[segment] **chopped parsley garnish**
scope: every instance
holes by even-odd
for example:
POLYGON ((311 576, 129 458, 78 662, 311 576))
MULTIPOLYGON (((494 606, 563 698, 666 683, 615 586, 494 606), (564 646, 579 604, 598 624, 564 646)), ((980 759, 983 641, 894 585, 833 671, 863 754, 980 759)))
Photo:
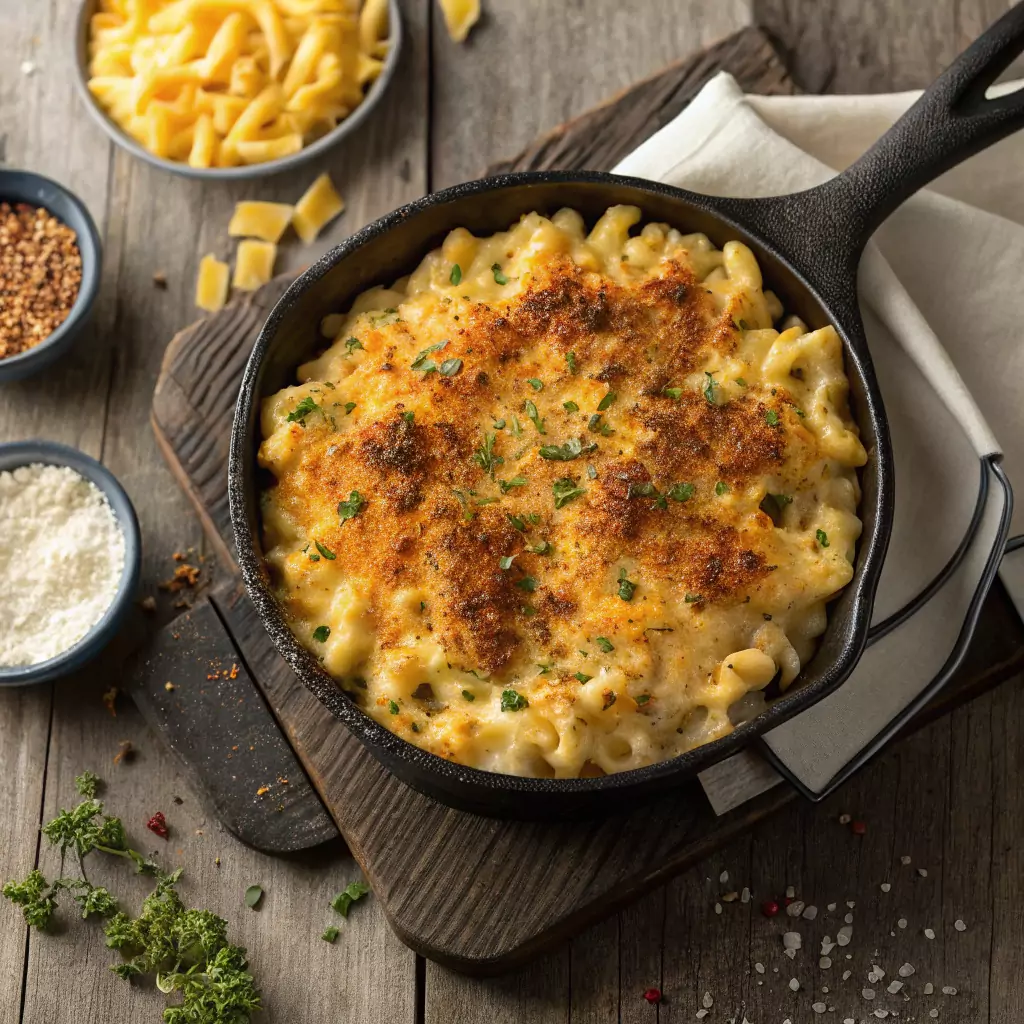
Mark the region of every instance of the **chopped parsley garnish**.
POLYGON ((601 422, 603 418, 601 413, 595 413, 588 419, 588 429, 592 432, 598 432, 605 436, 609 436, 614 433, 611 427, 606 423, 601 422))
POLYGON ((552 484, 554 498, 555 508, 559 509, 584 493, 585 489, 576 485, 575 481, 569 478, 560 478, 552 484))
POLYGON ((332 561, 336 559, 336 554, 326 547, 318 540, 314 540, 315 547, 321 556, 326 559, 332 561))
POLYGON ((526 518, 530 524, 534 525, 538 525, 540 522, 540 515, 536 513, 527 513, 526 518))
POLYGON ((494 263, 491 268, 494 279, 495 282, 500 285, 504 285, 508 283, 508 278, 502 271, 500 264, 494 263))
POLYGON ((351 356, 355 349, 364 350, 364 347, 358 338, 352 336, 345 341, 346 357, 351 356))
POLYGON ((802 410, 796 407, 795 411, 796 415, 801 418, 806 418, 806 413, 802 410))
POLYGON ((330 627, 326 625, 320 625, 313 631, 312 636, 313 640, 320 643, 326 642, 331 633, 330 627))
POLYGON ((566 411, 570 413, 574 413, 579 411, 579 407, 577 403, 571 400, 563 403, 563 407, 566 411))
POLYGON ((716 495, 721 496, 725 494, 729 491, 729 486, 723 481, 718 481, 715 486, 715 491, 716 495))
POLYGON ((312 397, 308 396, 300 401, 292 411, 287 415, 286 422, 298 422, 301 426, 305 427, 305 418, 310 415, 315 411, 323 412, 321 408, 312 397))
POLYGON ((453 489, 453 493, 456 497, 463 509, 464 517, 467 521, 471 520, 475 517, 475 513, 469 508, 469 503, 467 497, 461 490, 453 489))
POLYGON ((740 318, 742 319, 734 320, 734 324, 737 329, 745 331, 752 329, 745 319, 740 318))
POLYGON ((636 590, 637 584, 628 579, 626 569, 622 568, 619 573, 618 582, 618 596, 624 601, 628 602, 632 600, 636 590))
POLYGON ((617 393, 613 391, 608 391, 598 405, 597 410, 599 412, 604 412, 617 400, 617 393))
POLYGON ((332 908, 346 918, 353 902, 358 900, 371 891, 368 884, 362 881, 356 881, 351 883, 331 900, 330 904, 332 908))
POLYGON ((388 707, 390 714, 395 715, 399 715, 399 705, 393 700, 388 701, 388 707))
POLYGON ((506 421, 502 418, 498 418, 493 421, 493 425, 496 430, 500 430, 504 429, 506 425, 506 421))
POLYGON ((520 423, 517 417, 513 417, 513 424, 511 429, 514 436, 521 436, 523 431, 520 423))
POLYGON ((473 461, 486 473, 493 479, 496 468, 504 462, 504 457, 494 455, 494 446, 497 438, 495 433, 487 434, 485 431, 483 444, 473 453, 473 461))
POLYGON ((339 936, 340 932, 338 928, 332 925, 326 928, 321 937, 325 941, 333 944, 339 936))
POLYGON ((668 497, 680 503, 685 502, 692 498, 696 491, 695 485, 688 483, 677 483, 670 488, 667 493, 668 497))
POLYGON ((538 663, 537 666, 540 675, 549 674, 554 667, 554 662, 550 663, 538 663))
POLYGON ((716 405, 716 389, 721 386, 714 379, 714 372, 705 371, 706 382, 703 391, 704 397, 709 404, 716 405))
POLYGON ((782 525, 782 516, 784 507, 792 502, 792 497, 785 494, 769 494, 765 495, 760 504, 759 509, 769 516, 777 527, 782 525))
POLYGON ((600 636, 594 639, 596 644, 604 653, 609 653, 614 650, 614 646, 607 638, 600 636))
POLYGON ((460 358, 451 358, 443 361, 438 368, 439 372, 442 376, 451 377, 457 375, 463 366, 463 360, 460 358))
POLYGON ((526 532, 526 525, 522 518, 511 514, 507 514, 507 517, 511 525, 517 530, 521 532, 526 532))
POLYGON ((527 381, 533 388, 536 392, 540 392, 543 388, 543 383, 540 379, 536 378, 528 378, 527 381))
POLYGON ((401 419, 407 423, 412 424, 414 423, 415 415, 413 411, 401 412, 401 419))
POLYGON ((460 265, 456 263, 452 266, 449 279, 451 284, 454 286, 460 284, 462 277, 462 271, 460 265))
POLYGON ((685 593, 684 600, 686 604, 698 603, 704 600, 702 595, 694 593, 685 593))
POLYGON ((475 701, 475 695, 471 692, 465 689, 460 692, 466 701, 471 702, 475 701))
POLYGON ((742 387, 747 387, 747 383, 744 378, 740 377, 735 378, 735 383, 742 387))
POLYGON ((345 415, 349 415, 356 407, 357 403, 351 401, 344 404, 345 415))
POLYGON ((816 531, 816 537, 817 541, 822 548, 826 548, 830 546, 830 542, 825 531, 818 529, 816 531))
POLYGON ((507 570, 511 568, 515 555, 508 556, 504 556, 499 559, 499 565, 502 570, 507 570))
POLYGON ((552 548, 551 544, 547 541, 541 541, 530 549, 532 553, 539 555, 547 555, 551 552, 552 548))
POLYGON ((596 449, 596 443, 583 444, 578 438, 571 438, 562 445, 547 445, 540 447, 539 454, 541 458, 552 461, 571 461, 596 449))
POLYGON ((504 689, 501 694, 500 707, 502 712, 516 712, 527 708, 529 705, 528 699, 514 689, 504 689))
POLYGON ((349 499, 339 502, 337 509, 338 514, 343 522, 356 517, 361 511, 365 504, 364 500, 358 492, 354 490, 350 492, 349 499))
POLYGON ((666 396, 674 400, 679 400, 683 392, 683 388, 673 387, 666 387, 662 389, 662 393, 666 396))
POLYGON ((648 703, 651 699, 651 694, 642 694, 635 697, 635 702, 638 706, 642 706, 648 703))
POLYGON ((428 347, 422 350, 415 358, 411 364, 411 369, 418 370, 428 373, 435 371, 437 367, 436 363, 432 360, 428 358, 432 353, 440 351, 444 349, 449 342, 445 340, 428 347))
POLYGON ((589 479, 597 479, 597 470, 592 464, 587 466, 587 474, 589 479))
POLYGON ((605 700, 601 710, 607 710, 615 704, 618 696, 612 691, 610 690, 605 692, 604 696, 605 700))
POLYGON ((535 577, 527 575, 514 583, 516 587, 526 592, 531 593, 536 591, 538 585, 538 581, 535 577))
POLYGON ((774 427, 779 425, 780 420, 777 412, 773 409, 768 409, 765 413, 765 422, 770 426, 774 427))
POLYGON ((647 481, 645 482, 630 482, 627 487, 627 500, 636 497, 652 497, 658 494, 657 490, 652 482, 647 481))
POLYGON ((539 434, 546 434, 543 422, 539 415, 537 407, 532 400, 526 400, 524 404, 524 410, 527 416, 533 423, 539 434))
POLYGON ((570 374, 576 374, 577 368, 576 355, 574 351, 570 351, 566 353, 566 357, 567 364, 570 374))
POLYGON ((503 494, 507 494, 512 489, 518 487, 526 486, 528 482, 526 478, 522 476, 517 476, 506 481, 498 481, 501 490, 503 494))
POLYGON ((590 681, 594 677, 579 671, 574 674, 574 678, 578 680, 580 683, 584 684, 590 681))

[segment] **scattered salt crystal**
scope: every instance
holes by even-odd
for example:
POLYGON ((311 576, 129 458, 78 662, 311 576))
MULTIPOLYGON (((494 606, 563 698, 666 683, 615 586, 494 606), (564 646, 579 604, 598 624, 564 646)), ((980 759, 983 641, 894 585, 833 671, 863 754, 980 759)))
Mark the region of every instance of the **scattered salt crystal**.
POLYGON ((783 938, 784 947, 787 949, 798 949, 802 948, 802 938, 800 933, 791 931, 784 933, 783 938))
POLYGON ((897 926, 901 929, 905 929, 908 924, 907 918, 900 918, 897 922, 897 926))
POLYGON ((885 883, 881 883, 880 888, 883 893, 888 893, 891 889, 891 884, 886 882, 885 883))
POLYGON ((851 976, 852 972, 848 970, 844 971, 842 976, 842 980, 848 980, 851 976))
POLYGON ((904 987, 904 983, 894 979, 887 987, 887 991, 891 994, 896 994, 904 987))
POLYGON ((820 1014, 824 1013, 826 1009, 826 1004, 823 1002, 814 1002, 811 1007, 814 1012, 820 1014))
POLYGON ((898 973, 901 978, 905 978, 909 977, 915 973, 915 968, 909 963, 905 963, 898 969, 898 973))
POLYGON ((799 917, 805 908, 805 902, 801 900, 795 900, 787 906, 785 910, 787 916, 795 918, 799 917))
POLYGON ((715 907, 715 913, 719 915, 723 914, 723 909, 721 903, 716 902, 715 907))
POLYGON ((957 989, 953 986, 945 986, 941 989, 943 994, 952 996, 957 994, 957 989))
POLYGON ((706 991, 702 999, 702 1003, 703 1007, 709 1009, 713 1006, 714 1000, 710 992, 706 991))
POLYGON ((837 935, 837 944, 840 946, 845 946, 850 943, 852 934, 852 926, 847 924, 841 927, 837 935))
POLYGON ((834 902, 827 904, 827 910, 831 912, 835 911, 838 905, 834 902))
POLYGON ((841 825, 849 824, 851 820, 851 815, 847 813, 844 813, 840 815, 838 820, 841 825))
POLYGON ((847 913, 844 918, 845 924, 852 925, 855 916, 851 913, 847 913))
POLYGON ((765 974, 765 968, 763 964, 757 961, 754 966, 757 973, 761 974, 765 974))
POLYGON ((965 923, 962 919, 957 919, 954 924, 955 929, 959 932, 965 931, 967 927, 965 923))
POLYGON ((819 968, 825 970, 823 969, 828 969, 832 966, 832 962, 830 957, 826 956, 822 956, 819 961, 819 968))
POLYGON ((734 902, 739 899, 739 894, 735 891, 731 891, 726 893, 722 896, 722 901, 728 903, 734 902))
POLYGON ((727 870, 723 870, 719 877, 719 882, 724 885, 728 883, 729 879, 729 874, 727 870))
POLYGON ((828 986, 822 986, 821 991, 824 994, 828 994, 829 990, 828 986))
POLYGON ((936 1018, 940 1015, 937 1009, 934 1008, 929 1011, 929 1016, 932 1018, 936 1018))
POLYGON ((927 939, 931 940, 935 938, 935 933, 933 929, 929 928, 924 928, 923 933, 927 939))
POLYGON ((883 1019, 887 1017, 890 1011, 881 1008, 875 1010, 873 1014, 876 1018, 883 1019))
POLYGON ((868 988, 863 988, 861 993, 863 998, 866 1000, 873 1000, 875 997, 875 990, 868 988))
POLYGON ((877 979, 880 980, 885 977, 886 972, 878 965, 873 963, 872 965, 872 969, 875 974, 877 979))
POLYGON ((806 920, 812 921, 815 920, 818 914, 818 908, 813 905, 809 905, 803 910, 802 917, 806 920))
POLYGON ((786 897, 792 899, 795 897, 795 888, 791 885, 786 887, 786 897))
POLYGON ((923 878, 927 877, 928 873, 926 869, 918 867, 917 871, 918 875, 923 878))
POLYGON ((853 1018, 845 1018, 843 1022, 843 1024, 855 1024, 855 1022, 853 1018))
POLYGON ((836 943, 832 942, 829 936, 826 936, 822 941, 820 954, 827 955, 835 948, 836 943))
POLYGON ((751 896, 750 889, 744 886, 741 892, 740 899, 742 903, 746 903, 750 902, 751 896))
POLYGON ((911 863, 911 857, 908 855, 903 855, 900 859, 902 865, 906 866, 911 863))
POLYGON ((800 984, 798 980, 795 977, 790 979, 789 983, 789 988, 794 992, 799 990, 800 984))
POLYGON ((788 948, 784 949, 784 955, 785 955, 792 960, 795 960, 797 950, 794 948, 788 948))
POLYGON ((934 985, 930 982, 925 984, 923 991, 924 991, 924 994, 929 995, 933 994, 934 990, 934 985))
POLYGON ((696 1012, 696 1019, 702 1020, 708 1015, 710 1011, 706 1009, 701 1009, 696 1012))
POLYGON ((855 902, 853 901, 847 901, 846 906, 851 910, 855 908, 855 902))

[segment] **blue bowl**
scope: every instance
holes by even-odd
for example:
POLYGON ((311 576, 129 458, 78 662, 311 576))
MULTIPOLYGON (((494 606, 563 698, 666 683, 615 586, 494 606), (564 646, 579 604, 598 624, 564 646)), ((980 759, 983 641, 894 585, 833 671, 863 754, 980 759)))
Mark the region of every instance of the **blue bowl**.
POLYGON ((53 442, 35 440, 0 444, 0 472, 31 464, 40 464, 69 467, 94 484, 107 498, 125 538, 125 562, 117 593, 108 609, 87 634, 73 646, 52 659, 31 666, 0 667, 0 686, 14 686, 42 683, 75 671, 95 656, 114 637, 129 611, 137 590, 141 564, 141 534, 135 511, 127 494, 112 474, 93 458, 76 449, 53 442))
POLYGON ((0 359, 0 384, 30 376, 48 366, 69 349, 86 324, 100 285, 102 264, 101 243, 95 224, 85 205, 71 192, 55 181, 29 171, 0 169, 0 202, 21 203, 44 208, 76 232, 82 263, 82 280, 77 298, 66 320, 47 338, 34 347, 16 355, 0 359))

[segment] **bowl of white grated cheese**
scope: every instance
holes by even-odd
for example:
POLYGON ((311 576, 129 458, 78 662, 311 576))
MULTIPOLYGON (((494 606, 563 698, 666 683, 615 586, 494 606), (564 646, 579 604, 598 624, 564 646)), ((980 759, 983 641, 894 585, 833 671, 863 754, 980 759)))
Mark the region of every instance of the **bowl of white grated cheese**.
POLYGON ((130 607, 137 588, 141 559, 139 523, 129 498, 114 476, 94 459, 73 448, 47 441, 28 441, 0 445, 0 686, 39 683, 70 673, 95 656, 116 633, 130 607))

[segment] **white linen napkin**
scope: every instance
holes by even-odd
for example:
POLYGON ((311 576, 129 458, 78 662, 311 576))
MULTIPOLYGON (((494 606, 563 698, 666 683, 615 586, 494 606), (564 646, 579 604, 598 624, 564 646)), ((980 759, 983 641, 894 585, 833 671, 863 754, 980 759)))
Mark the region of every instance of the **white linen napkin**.
MULTIPOLYGON (((924 591, 959 549, 978 506, 981 526, 958 568, 921 610, 871 645, 849 680, 832 695, 764 737, 772 753, 810 792, 822 792, 888 723, 923 695, 961 639, 962 627, 978 609, 978 588, 997 542, 1006 495, 994 485, 979 506, 979 484, 987 469, 983 457, 1003 450, 1008 474, 1024 490, 1024 409, 1020 384, 1024 377, 1024 289, 1020 281, 1024 255, 1024 134, 1005 140, 953 170, 903 205, 881 228, 862 259, 858 284, 865 327, 890 422, 896 463, 896 510, 893 532, 877 596, 873 627, 887 619, 924 591)), ((817 184, 857 159, 920 94, 848 97, 745 97, 732 77, 724 73, 711 80, 683 113, 632 153, 614 170, 710 194, 748 197, 785 194, 817 184)), ((782 777, 759 754, 749 750, 706 771, 700 778, 716 812, 720 814, 778 783, 782 777)), ((1024 616, 1024 552, 1005 555, 999 571, 1019 612, 1024 616)), ((1010 533, 1024 533, 1024 507, 1018 507, 1010 533)))

